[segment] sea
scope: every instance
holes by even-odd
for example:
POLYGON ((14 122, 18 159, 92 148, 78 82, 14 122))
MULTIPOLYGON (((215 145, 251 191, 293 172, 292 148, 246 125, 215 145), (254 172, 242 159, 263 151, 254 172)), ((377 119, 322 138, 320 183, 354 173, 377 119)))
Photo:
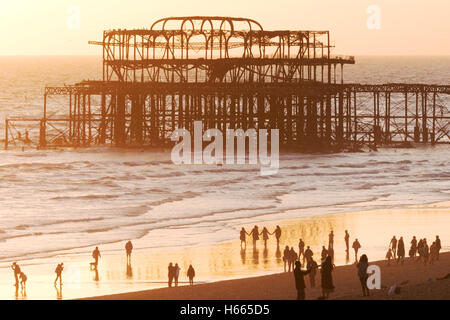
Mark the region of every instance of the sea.
MULTIPOLYGON (((261 175, 258 166, 242 165, 177 165, 172 163, 169 152, 101 147, 82 149, 39 150, 33 148, 0 151, 0 262, 6 263, 47 257, 68 252, 89 253, 93 246, 120 243, 129 239, 137 241, 137 245, 152 250, 177 247, 193 247, 210 243, 219 243, 237 239, 241 225, 363 210, 399 208, 419 204, 450 201, 450 144, 402 149, 389 148, 365 152, 326 154, 301 154, 287 153, 280 155, 280 167, 277 174, 261 175)), ((86 56, 0 56, 0 139, 4 139, 4 118, 10 116, 42 117, 43 92, 46 85, 62 85, 101 78, 102 62, 100 57, 86 56)), ((345 81, 364 83, 411 83, 450 84, 450 56, 434 57, 375 57, 356 57, 356 64, 345 68, 345 81)), ((51 115, 64 114, 65 105, 55 103, 49 106, 51 115)))

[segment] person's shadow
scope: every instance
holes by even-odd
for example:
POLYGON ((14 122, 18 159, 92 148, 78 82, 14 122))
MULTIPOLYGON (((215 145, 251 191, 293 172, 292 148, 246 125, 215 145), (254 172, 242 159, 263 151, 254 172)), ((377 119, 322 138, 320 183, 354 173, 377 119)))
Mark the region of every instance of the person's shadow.
POLYGON ((268 250, 266 246, 263 251, 263 260, 264 264, 267 264, 269 262, 268 259, 268 250))
POLYGON ((126 270, 126 274, 128 279, 132 279, 133 275, 133 272, 131 262, 127 262, 126 270))
POLYGON ((99 274, 97 266, 93 271, 94 271, 94 278, 93 280, 97 282, 101 279, 99 279, 99 274))
POLYGON ((253 264, 257 265, 258 263, 259 265, 259 251, 255 246, 253 249, 253 264))
POLYGON ((275 252, 276 261, 277 263, 281 263, 281 253, 279 245, 277 245, 276 254, 275 252))
POLYGON ((347 249, 346 254, 346 264, 349 264, 350 260, 349 252, 347 249))

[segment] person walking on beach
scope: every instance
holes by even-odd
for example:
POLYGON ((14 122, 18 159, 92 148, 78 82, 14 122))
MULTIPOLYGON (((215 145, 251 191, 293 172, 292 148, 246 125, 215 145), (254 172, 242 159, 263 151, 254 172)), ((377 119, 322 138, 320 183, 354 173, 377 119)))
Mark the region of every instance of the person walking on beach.
POLYGON ((397 240, 395 236, 396 235, 394 235, 390 242, 390 245, 392 249, 394 258, 395 260, 397 257, 397 240))
POLYGON ((171 287, 172 287, 172 285, 174 277, 174 267, 172 263, 169 263, 168 270, 168 286, 171 287))
POLYGON ((295 263, 294 276, 297 292, 297 300, 305 300, 305 287, 304 276, 310 273, 311 271, 310 269, 306 271, 302 271, 300 261, 296 261, 295 263))
POLYGON ((398 259, 397 260, 397 264, 399 261, 403 265, 405 257, 405 247, 403 237, 400 237, 399 242, 398 240, 397 251, 397 255, 398 259))
POLYGON ((178 282, 180 270, 180 268, 177 262, 173 268, 173 273, 174 277, 175 287, 178 287, 178 282))
POLYGON ((275 234, 276 239, 277 243, 277 247, 279 247, 279 244, 282 232, 281 228, 277 225, 276 228, 272 234, 275 234))
POLYGON ((244 227, 243 226, 240 232, 240 239, 241 243, 240 244, 241 248, 242 248, 244 244, 244 248, 246 248, 246 237, 247 233, 244 227))
POLYGON ((424 265, 426 265, 428 264, 429 254, 429 247, 426 241, 426 238, 423 239, 422 250, 422 254, 424 261, 424 265))
POLYGON ((19 285, 19 278, 21 271, 20 266, 15 262, 12 263, 11 267, 14 272, 15 282, 15 286, 18 287, 19 285))
POLYGON ((328 255, 328 252, 326 248, 324 247, 326 246, 322 246, 321 257, 321 262, 324 262, 328 255))
POLYGON ((327 257, 323 263, 321 265, 321 275, 322 299, 327 299, 329 298, 329 294, 334 291, 333 279, 332 278, 333 265, 330 257, 327 257))
POLYGON ((345 234, 344 238, 346 246, 346 252, 349 252, 349 240, 350 236, 349 235, 348 230, 345 230, 345 234))
POLYGON ((358 252, 361 247, 361 245, 358 240, 359 239, 355 239, 355 241, 353 243, 352 248, 354 249, 355 253, 355 261, 359 260, 358 259, 358 252))
POLYGON ((256 247, 256 243, 258 239, 259 241, 259 233, 258 226, 255 225, 250 234, 252 236, 253 240, 253 247, 256 247))
POLYGON ((417 249, 418 244, 417 241, 416 236, 413 236, 412 240, 411 241, 411 249, 413 253, 413 258, 417 257, 416 256, 416 254, 418 247, 417 249))
POLYGON ((270 234, 267 228, 265 227, 264 227, 260 235, 262 235, 264 243, 264 247, 267 248, 267 241, 269 238, 269 234, 270 234))
POLYGON ((300 261, 300 259, 303 254, 303 264, 305 264, 305 259, 304 250, 305 244, 304 242, 300 237, 298 246, 299 248, 299 252, 298 257, 300 261))
POLYGON ((55 287, 57 284, 58 278, 60 282, 60 287, 62 284, 62 275, 63 267, 63 263, 59 263, 61 264, 58 264, 55 270, 56 276, 56 278, 54 282, 55 287))
POLYGON ((187 271, 187 276, 189 280, 189 283, 191 286, 194 285, 195 270, 192 265, 189 265, 189 267, 187 271))
POLYGON ((133 248, 132 242, 130 241, 128 241, 125 246, 127 260, 127 264, 131 264, 131 255, 133 248))
POLYGON ((289 264, 290 256, 290 250, 288 246, 286 246, 283 252, 284 271, 285 273, 287 270, 287 264, 289 267, 289 273, 290 271, 290 262, 289 264))
POLYGON ((20 282, 22 290, 24 290, 25 292, 26 286, 27 277, 26 274, 23 272, 21 272, 19 276, 20 278, 20 282))
POLYGON ((334 234, 332 229, 329 235, 329 243, 328 247, 331 248, 333 248, 334 244, 334 234))
POLYGON ((390 248, 388 248, 388 252, 386 253, 386 257, 388 260, 387 264, 389 267, 390 263, 390 262, 393 256, 392 249, 390 248))
POLYGON ((98 261, 101 256, 100 252, 97 246, 93 251, 92 256, 94 259, 94 265, 95 269, 97 269, 98 263, 98 261))
POLYGON ((318 267, 317 263, 311 258, 310 258, 307 264, 307 269, 310 270, 309 279, 310 277, 310 284, 311 288, 315 287, 315 279, 318 267))
POLYGON ((369 276, 367 272, 368 266, 368 260, 367 256, 364 254, 360 257, 360 261, 359 261, 356 266, 358 271, 357 273, 360 280, 361 285, 363 293, 363 296, 369 296, 369 289, 367 285, 367 281, 369 276))
POLYGON ((307 246, 307 248, 304 253, 304 257, 308 263, 312 258, 313 256, 313 252, 310 248, 310 246, 307 246))
POLYGON ((297 260, 298 260, 298 256, 293 247, 291 247, 289 254, 289 271, 294 269, 294 265, 297 260))
POLYGON ((440 250, 442 249, 441 242, 441 241, 438 235, 436 235, 436 241, 435 239, 436 247, 436 260, 440 260, 439 259, 440 250))

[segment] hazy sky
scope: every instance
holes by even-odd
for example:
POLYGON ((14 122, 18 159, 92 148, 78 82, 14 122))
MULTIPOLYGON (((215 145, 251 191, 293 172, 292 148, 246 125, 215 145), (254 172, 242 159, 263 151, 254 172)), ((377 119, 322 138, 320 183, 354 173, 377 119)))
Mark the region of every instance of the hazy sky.
POLYGON ((277 0, 273 1, 261 0, 230 0, 224 1, 202 0, 27 0, 0 0, 0 55, 54 54, 58 55, 101 54, 100 47, 88 45, 88 40, 100 40, 103 29, 150 27, 153 21, 161 17, 195 15, 214 15, 248 17, 259 21, 265 29, 286 29, 297 30, 308 29, 331 30, 336 54, 369 55, 450 55, 450 0, 277 0), (367 22, 373 27, 377 25, 376 12, 368 13, 368 8, 373 5, 377 5, 381 12, 380 29, 368 29, 367 22), (74 6, 80 8, 80 26, 76 28, 75 12, 68 9, 74 6))

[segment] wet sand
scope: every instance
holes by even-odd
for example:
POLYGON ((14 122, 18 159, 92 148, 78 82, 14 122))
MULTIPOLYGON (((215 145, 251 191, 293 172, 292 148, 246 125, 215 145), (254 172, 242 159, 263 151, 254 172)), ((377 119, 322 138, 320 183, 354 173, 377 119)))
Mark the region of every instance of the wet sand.
MULTIPOLYGON (((124 250, 125 242, 99 246, 102 253, 97 274, 89 269, 89 264, 92 260, 90 253, 85 250, 61 254, 50 258, 25 261, 18 261, 28 278, 26 295, 14 291, 12 270, 8 267, 10 263, 2 263, 0 270, 0 299, 71 299, 98 296, 163 288, 167 286, 167 265, 171 262, 180 264, 180 285, 186 285, 186 271, 190 263, 194 265, 196 272, 196 282, 205 284, 209 288, 214 288, 216 282, 233 279, 247 278, 241 283, 259 288, 258 279, 249 277, 269 276, 272 282, 285 281, 288 289, 291 277, 285 274, 276 274, 283 271, 282 252, 285 245, 293 246, 298 252, 298 241, 301 237, 314 251, 314 256, 318 261, 321 246, 328 244, 328 234, 332 229, 335 234, 335 265, 349 265, 343 269, 354 277, 354 255, 345 256, 344 230, 348 230, 351 236, 350 243, 357 237, 362 245, 360 254, 366 253, 371 261, 383 259, 392 235, 403 236, 408 251, 411 236, 426 237, 429 243, 438 233, 442 241, 443 251, 450 251, 450 235, 447 230, 450 223, 450 203, 443 203, 386 210, 379 210, 307 217, 293 220, 282 220, 290 212, 281 213, 279 222, 269 221, 257 224, 261 227, 266 225, 271 232, 278 223, 283 231, 279 251, 272 236, 265 249, 261 240, 254 249, 247 240, 247 250, 241 250, 239 240, 196 247, 190 247, 149 249, 145 238, 133 241, 134 247, 131 266, 127 266, 124 250), (64 261, 63 285, 61 289, 53 286, 55 266, 64 261)), ((289 299, 288 295, 295 294, 286 289, 285 293, 266 295, 268 299, 289 299)), ((241 225, 249 230, 254 224, 250 221, 243 220, 241 225)), ((446 274, 450 272, 447 259, 447 266, 439 271, 446 274)), ((244 293, 233 296, 248 299, 252 299, 244 293)), ((340 294, 353 294, 354 285, 350 291, 343 290, 340 294)), ((205 298, 212 299, 219 294, 211 292, 211 296, 205 298)), ((238 239, 240 226, 236 226, 236 236, 238 239)), ((232 280, 226 283, 238 283, 242 280, 232 280)), ((311 292, 311 297, 318 297, 317 293, 311 292)), ((205 239, 205 243, 212 242, 211 239, 205 239)), ((176 290, 187 290, 192 288, 180 288, 176 290)), ((411 278, 417 277, 412 273, 411 278)))
MULTIPOLYGON (((362 297, 360 285, 355 265, 339 266, 333 272, 335 291, 330 295, 330 299, 450 299, 450 279, 442 280, 436 280, 450 273, 450 253, 442 253, 439 261, 432 265, 424 265, 423 262, 406 260, 404 265, 392 263, 389 267, 385 261, 370 262, 371 265, 378 265, 381 269, 381 278, 382 288, 378 290, 371 290, 371 297, 362 297), (389 296, 388 291, 392 285, 400 286, 400 293, 389 296)), ((93 299, 108 300, 219 300, 289 300, 296 299, 296 291, 292 272, 273 275, 203 284, 173 288, 167 288, 91 298, 93 299)), ((316 274, 316 288, 310 288, 309 277, 305 278, 307 287, 306 294, 306 299, 316 299, 321 296, 320 283, 320 275, 316 274)))

